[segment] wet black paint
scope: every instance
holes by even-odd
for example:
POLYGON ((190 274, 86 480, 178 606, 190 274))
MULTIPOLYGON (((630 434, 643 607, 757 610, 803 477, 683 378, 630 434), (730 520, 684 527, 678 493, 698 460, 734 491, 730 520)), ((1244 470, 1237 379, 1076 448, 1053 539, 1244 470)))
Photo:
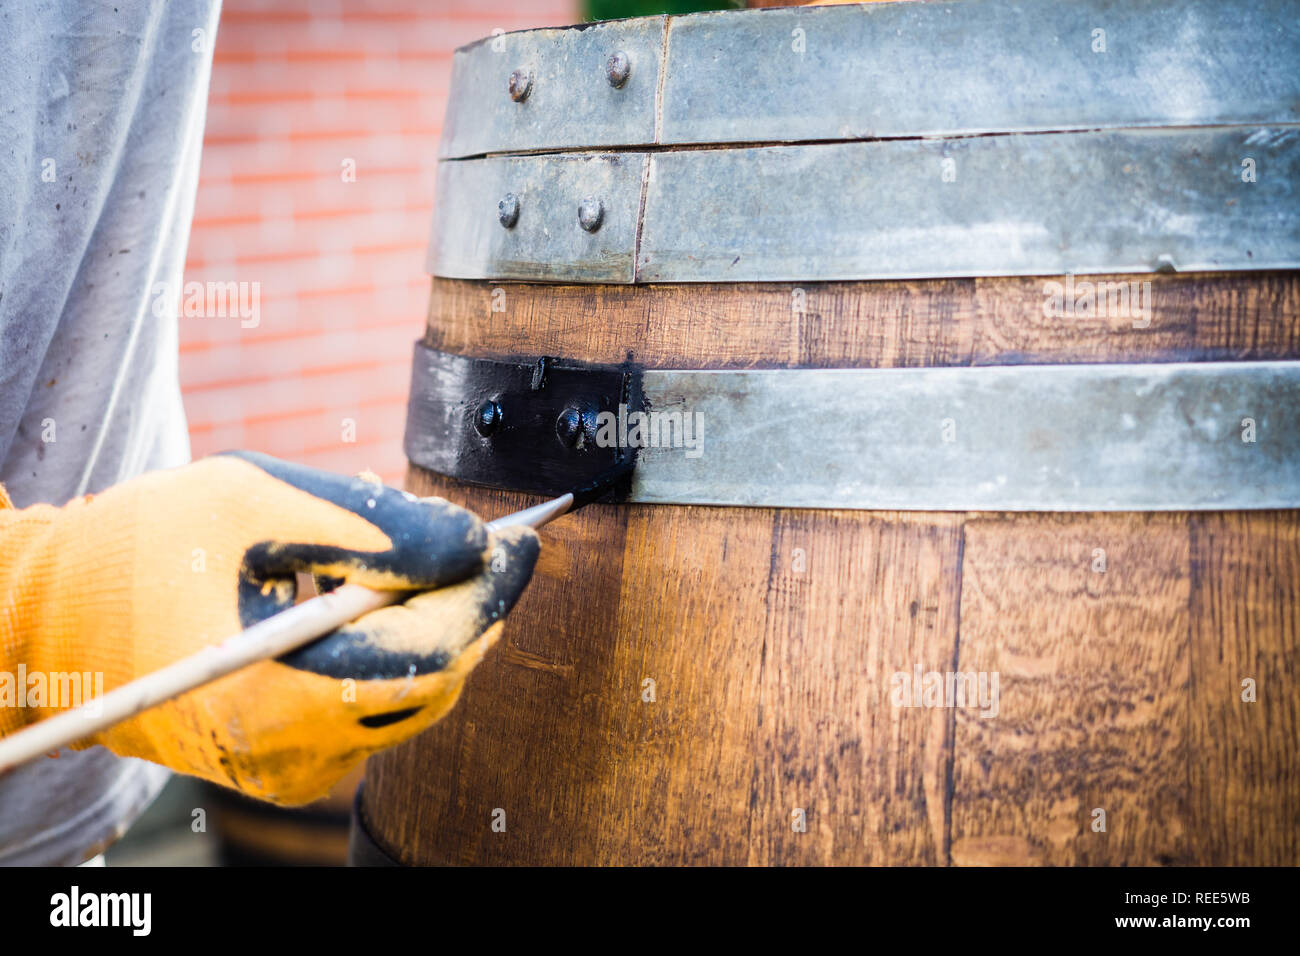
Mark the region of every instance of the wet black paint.
POLYGON ((605 411, 617 417, 621 404, 626 412, 645 410, 640 369, 629 363, 621 366, 590 365, 553 357, 507 361, 472 358, 438 351, 416 343, 405 442, 406 455, 414 464, 457 480, 499 488, 556 496, 587 484, 633 457, 636 450, 596 445, 596 418, 605 411), (483 435, 480 411, 489 404, 496 408, 494 426, 483 435))

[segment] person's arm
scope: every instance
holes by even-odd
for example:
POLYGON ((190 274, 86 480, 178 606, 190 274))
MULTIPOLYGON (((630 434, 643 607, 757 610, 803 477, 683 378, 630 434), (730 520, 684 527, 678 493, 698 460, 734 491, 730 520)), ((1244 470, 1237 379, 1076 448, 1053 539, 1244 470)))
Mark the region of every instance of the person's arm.
POLYGON ((278 660, 258 663, 86 739, 124 756, 141 757, 278 803, 303 803, 322 795, 356 762, 427 727, 452 708, 465 677, 499 635, 500 623, 528 583, 539 549, 535 532, 520 527, 490 539, 478 518, 445 502, 424 501, 382 485, 243 453, 215 456, 182 468, 149 474, 64 506, 0 510, 0 736, 173 662, 293 604, 296 571, 375 587, 422 591, 278 660))

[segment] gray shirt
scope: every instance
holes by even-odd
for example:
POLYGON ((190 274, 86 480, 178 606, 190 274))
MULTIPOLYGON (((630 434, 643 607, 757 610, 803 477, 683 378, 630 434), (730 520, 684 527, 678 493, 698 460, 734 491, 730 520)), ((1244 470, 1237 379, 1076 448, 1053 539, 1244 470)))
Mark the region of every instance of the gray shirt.
MULTIPOLYGON (((183 464, 190 456, 178 381, 174 290, 179 289, 193 209, 219 0, 7 0, 0 7, 0 478, 18 507, 96 492, 144 471, 183 464)), ((0 864, 80 863, 113 841, 150 802, 167 778, 167 771, 139 760, 122 760, 98 747, 42 760, 0 778, 0 864)))

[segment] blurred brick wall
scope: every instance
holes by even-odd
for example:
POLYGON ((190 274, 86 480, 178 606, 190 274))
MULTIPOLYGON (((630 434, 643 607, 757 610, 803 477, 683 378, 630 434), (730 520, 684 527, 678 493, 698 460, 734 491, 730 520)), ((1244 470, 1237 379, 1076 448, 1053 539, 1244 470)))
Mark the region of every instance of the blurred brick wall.
POLYGON ((180 317, 181 378, 195 458, 222 449, 246 448, 345 473, 367 468, 398 483, 406 468, 401 446, 412 342, 421 334, 429 291, 423 263, 434 198, 436 146, 446 105, 453 49, 494 31, 569 24, 579 19, 576 0, 225 0, 216 43, 204 151, 185 281, 260 283, 260 321, 246 329, 237 318, 180 317), (344 160, 355 160, 355 183, 343 180, 344 160), (347 441, 346 420, 355 421, 355 441, 347 441))

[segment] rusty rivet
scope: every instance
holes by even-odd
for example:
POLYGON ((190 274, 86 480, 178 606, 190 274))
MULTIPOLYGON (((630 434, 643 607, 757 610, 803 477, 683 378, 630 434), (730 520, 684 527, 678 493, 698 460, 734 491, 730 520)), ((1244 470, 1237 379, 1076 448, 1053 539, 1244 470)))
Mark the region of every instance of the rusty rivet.
POLYGON ((580 450, 594 443, 597 427, 597 416, 594 410, 588 407, 569 406, 557 416, 556 427, 557 436, 565 447, 580 450))
POLYGON ((519 201, 514 194, 508 193, 498 202, 498 218, 502 226, 508 229, 513 227, 518 219, 520 206, 519 201))
POLYGON ((606 62, 606 75, 611 86, 617 89, 622 87, 626 82, 630 74, 631 64, 628 54, 620 49, 609 56, 606 62))
POLYGON ((502 415, 500 407, 496 402, 489 399, 482 402, 477 409, 474 416, 474 428, 480 436, 487 437, 496 431, 501 421, 502 415))
POLYGON ((530 70, 522 69, 516 69, 510 75, 508 81, 508 91, 511 98, 516 102, 522 102, 529 96, 533 82, 533 75, 530 70))
POLYGON ((593 233, 599 229, 603 220, 603 203, 599 198, 588 197, 579 204, 578 211, 578 217, 579 223, 584 230, 593 233))

